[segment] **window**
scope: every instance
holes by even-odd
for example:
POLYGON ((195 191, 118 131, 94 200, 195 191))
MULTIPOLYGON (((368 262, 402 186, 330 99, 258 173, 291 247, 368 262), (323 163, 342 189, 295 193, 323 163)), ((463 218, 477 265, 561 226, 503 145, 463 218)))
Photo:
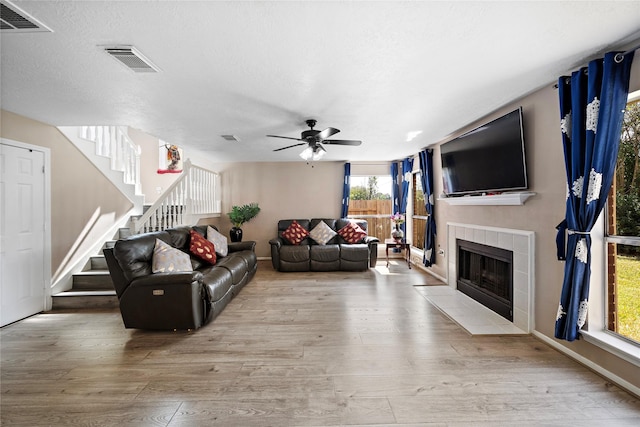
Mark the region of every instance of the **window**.
POLYGON ((606 329, 623 337, 640 343, 640 92, 630 94, 630 101, 627 105, 622 130, 615 177, 609 197, 607 209, 607 234, 605 239, 607 254, 607 286, 606 329))
POLYGON ((352 175, 351 180, 350 199, 348 215, 349 218, 359 218, 366 219, 368 223, 368 235, 376 237, 382 241, 390 236, 391 232, 391 224, 390 217, 392 208, 391 197, 391 185, 392 181, 390 175, 379 175, 357 176, 352 175))
POLYGON ((425 206, 424 194, 422 186, 421 176, 421 172, 415 172, 413 176, 412 188, 415 190, 412 193, 412 205, 413 207, 411 220, 412 224, 412 242, 414 247, 424 250, 424 241, 426 225, 426 221, 428 217, 425 206))

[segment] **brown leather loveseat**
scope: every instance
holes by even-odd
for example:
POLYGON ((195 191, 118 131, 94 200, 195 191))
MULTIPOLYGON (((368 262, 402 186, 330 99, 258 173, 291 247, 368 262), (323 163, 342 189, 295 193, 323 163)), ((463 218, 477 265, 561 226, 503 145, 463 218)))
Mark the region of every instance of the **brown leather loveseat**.
POLYGON ((290 219, 278 221, 278 237, 270 240, 272 265, 274 269, 283 272, 306 271, 363 271, 375 266, 377 259, 377 246, 380 239, 366 235, 367 229, 367 220, 337 219, 315 218, 317 219, 290 219), (341 231, 352 225, 357 225, 364 234, 358 235, 357 239, 351 242, 345 240, 341 231), (294 221, 304 230, 301 234, 299 241, 292 241, 286 237, 287 233, 294 221), (316 231, 323 228, 322 233, 316 231))

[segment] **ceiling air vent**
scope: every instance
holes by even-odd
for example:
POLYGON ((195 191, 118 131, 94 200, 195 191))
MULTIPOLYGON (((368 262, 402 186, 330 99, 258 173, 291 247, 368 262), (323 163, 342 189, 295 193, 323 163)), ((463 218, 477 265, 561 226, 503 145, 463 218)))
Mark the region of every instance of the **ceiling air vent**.
POLYGON ((0 0, 0 30, 4 33, 33 32, 52 32, 52 30, 7 0, 0 0))
POLYGON ((134 46, 114 46, 112 47, 104 47, 104 49, 107 53, 131 70, 138 73, 155 73, 160 71, 160 69, 143 56, 134 46))
POLYGON ((221 135, 222 138, 228 141, 231 141, 240 142, 240 138, 235 135, 221 135))

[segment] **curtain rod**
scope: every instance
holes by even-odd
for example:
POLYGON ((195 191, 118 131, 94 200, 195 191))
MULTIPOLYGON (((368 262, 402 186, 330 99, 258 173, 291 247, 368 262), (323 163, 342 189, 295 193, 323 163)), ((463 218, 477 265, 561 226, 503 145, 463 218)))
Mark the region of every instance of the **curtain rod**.
POLYGON ((621 63, 624 58, 624 56, 629 54, 639 49, 640 49, 640 45, 637 45, 622 53, 619 53, 615 55, 614 60, 617 63, 621 63))
MULTIPOLYGON (((621 53, 617 53, 614 57, 614 61, 617 63, 621 63, 625 56, 639 49, 640 49, 640 45, 637 45, 626 51, 621 53)), ((554 90, 555 89, 559 88, 557 83, 553 85, 554 90)))

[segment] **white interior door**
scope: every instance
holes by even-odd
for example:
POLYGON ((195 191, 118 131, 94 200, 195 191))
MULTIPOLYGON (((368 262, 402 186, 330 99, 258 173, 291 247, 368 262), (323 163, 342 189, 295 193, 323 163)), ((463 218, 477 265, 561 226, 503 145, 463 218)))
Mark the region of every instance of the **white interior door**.
POLYGON ((32 150, 4 144, 0 144, 0 309, 0 320, 1 326, 43 311, 45 307, 45 278, 50 273, 45 274, 45 194, 44 155, 42 151, 32 150))

